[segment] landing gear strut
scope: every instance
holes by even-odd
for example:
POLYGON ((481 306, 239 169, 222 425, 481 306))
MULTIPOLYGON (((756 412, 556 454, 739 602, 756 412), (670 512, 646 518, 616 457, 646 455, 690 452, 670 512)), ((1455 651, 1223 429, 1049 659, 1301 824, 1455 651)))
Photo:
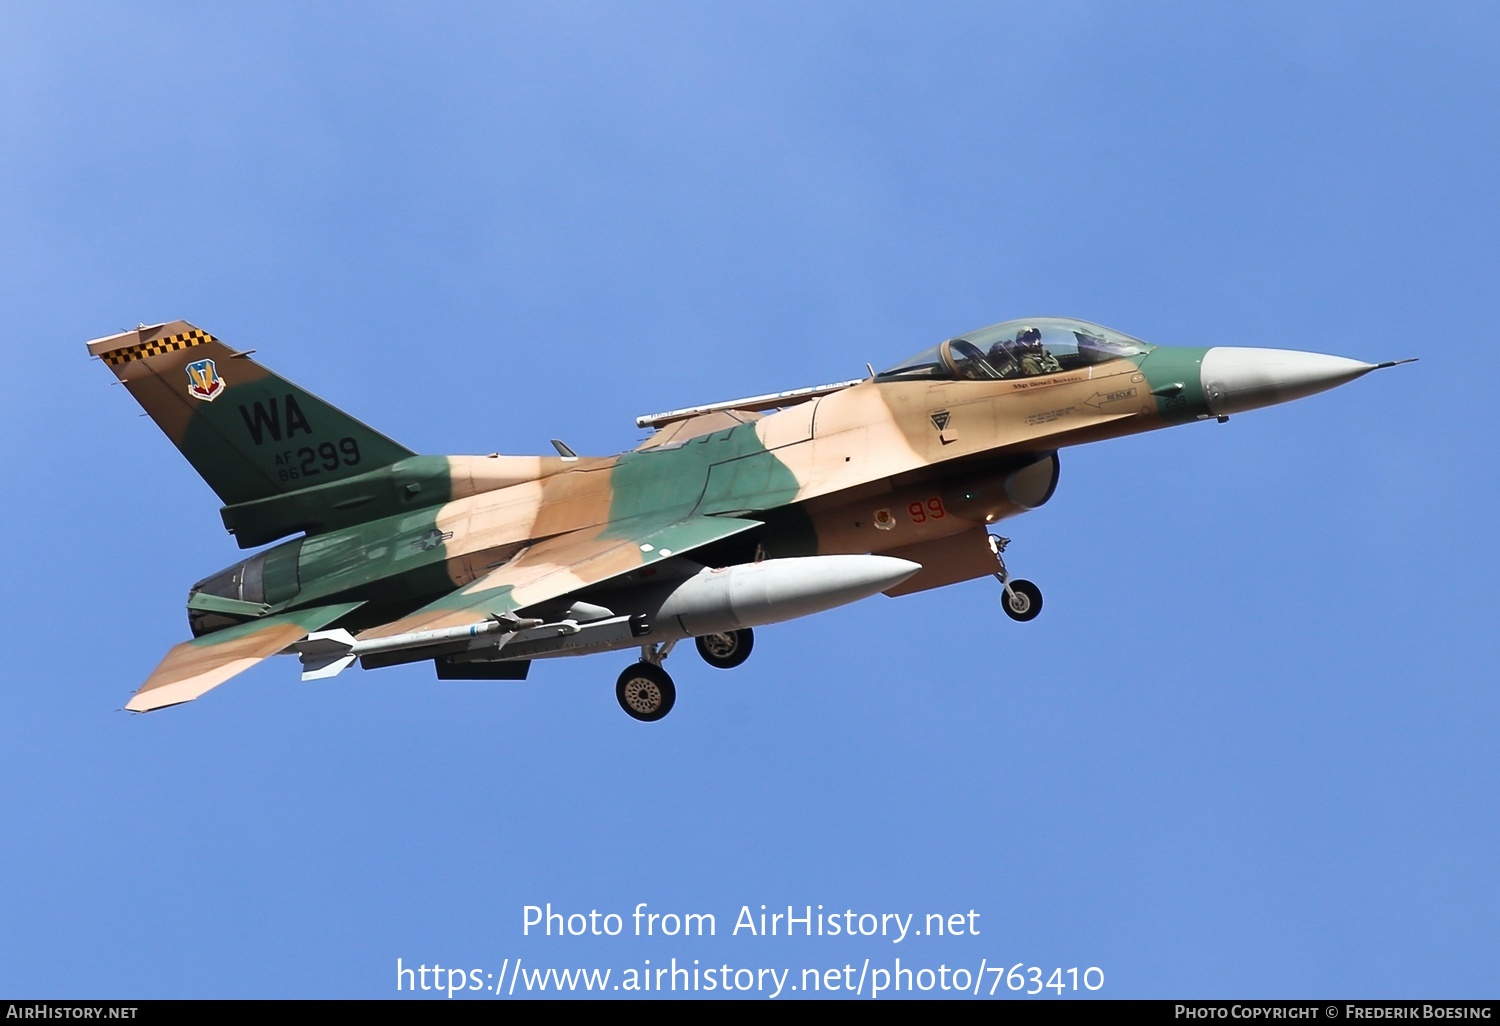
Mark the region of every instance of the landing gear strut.
POLYGON ((622 672, 617 681, 616 694, 621 708, 631 717, 644 722, 654 722, 666 716, 674 706, 676 697, 675 685, 670 676, 661 668, 661 664, 674 646, 675 641, 641 647, 642 659, 622 672))
POLYGON ((1029 580, 1011 578, 1003 558, 1003 553, 1011 540, 1007 538, 991 535, 988 542, 1000 568, 994 575, 1001 584, 1003 589, 1001 606, 1007 616, 1018 622, 1026 622, 1035 618, 1042 610, 1042 596, 1039 588, 1029 580))

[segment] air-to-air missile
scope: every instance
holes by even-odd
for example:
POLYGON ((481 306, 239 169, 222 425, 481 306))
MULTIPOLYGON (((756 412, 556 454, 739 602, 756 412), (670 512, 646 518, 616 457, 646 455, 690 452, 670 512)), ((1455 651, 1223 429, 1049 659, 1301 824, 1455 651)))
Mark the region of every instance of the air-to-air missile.
POLYGON ((365 669, 426 660, 446 680, 524 680, 536 659, 638 648, 641 658, 617 678, 616 697, 629 715, 650 722, 672 710, 677 689, 661 665, 676 644, 690 637, 711 667, 737 667, 751 652, 753 628, 833 608, 880 592, 897 596, 985 576, 997 578, 1004 613, 1025 622, 1041 611, 1040 589, 1010 575, 991 524, 1047 503, 1057 486, 1062 448, 1177 424, 1216 419, 1314 394, 1391 365, 1282 349, 1158 347, 1086 321, 1031 317, 947 339, 882 373, 854 380, 691 407, 637 418, 653 434, 633 450, 614 457, 581 457, 556 440, 557 456, 422 456, 407 449, 184 321, 144 327, 89 343, 222 500, 221 519, 242 549, 277 543, 191 587, 187 607, 193 638, 174 647, 125 707, 141 712, 189 701, 272 654, 296 653, 308 680, 331 678, 357 662, 365 669))

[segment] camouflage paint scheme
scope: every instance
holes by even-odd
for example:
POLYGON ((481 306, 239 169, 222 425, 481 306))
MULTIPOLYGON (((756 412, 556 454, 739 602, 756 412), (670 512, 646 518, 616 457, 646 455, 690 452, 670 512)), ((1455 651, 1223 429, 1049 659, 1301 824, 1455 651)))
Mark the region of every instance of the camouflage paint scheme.
POLYGON ((770 558, 847 553, 894 554, 922 564, 922 571, 889 593, 900 594, 996 573, 985 526, 1044 503, 1057 483, 1057 451, 1068 446, 1212 417, 1198 371, 1208 350, 1142 346, 1142 352, 1038 376, 987 381, 879 375, 771 412, 736 407, 667 420, 636 450, 612 457, 418 456, 189 323, 179 320, 99 339, 89 344, 223 501, 222 521, 244 549, 296 535, 202 585, 189 598, 195 638, 174 648, 127 706, 139 712, 185 701, 323 627, 343 628, 366 640, 476 623, 497 615, 535 610, 605 586, 618 593, 650 578, 654 565, 692 554, 693 562, 713 566, 770 558))

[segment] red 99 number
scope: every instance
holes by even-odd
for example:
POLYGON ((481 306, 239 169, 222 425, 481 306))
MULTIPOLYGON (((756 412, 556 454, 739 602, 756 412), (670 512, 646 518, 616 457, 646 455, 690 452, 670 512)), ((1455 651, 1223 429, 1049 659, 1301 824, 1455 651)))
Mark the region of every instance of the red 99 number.
POLYGON ((929 519, 937 520, 945 517, 946 513, 940 498, 935 496, 925 502, 917 501, 912 502, 908 508, 909 515, 914 523, 920 524, 929 519))

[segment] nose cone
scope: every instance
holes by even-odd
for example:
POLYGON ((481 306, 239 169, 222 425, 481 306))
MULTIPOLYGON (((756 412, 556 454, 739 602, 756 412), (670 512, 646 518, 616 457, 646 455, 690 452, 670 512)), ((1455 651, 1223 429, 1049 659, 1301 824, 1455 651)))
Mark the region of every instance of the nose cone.
POLYGON ((1205 351, 1201 366, 1201 381, 1206 404, 1212 414, 1221 416, 1285 402, 1311 395, 1343 384, 1376 369, 1377 365, 1346 358, 1300 351, 1251 348, 1215 347, 1205 351))

